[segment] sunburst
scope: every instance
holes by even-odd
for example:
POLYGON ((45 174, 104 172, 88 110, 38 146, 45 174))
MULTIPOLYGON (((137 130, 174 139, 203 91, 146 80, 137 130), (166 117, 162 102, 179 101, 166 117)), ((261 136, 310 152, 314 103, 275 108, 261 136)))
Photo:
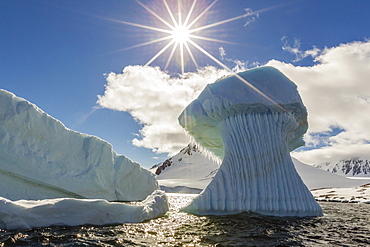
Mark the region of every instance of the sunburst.
POLYGON ((167 34, 166 36, 145 42, 126 48, 124 50, 140 47, 165 41, 169 41, 144 65, 150 65, 159 57, 171 49, 164 67, 165 71, 173 59, 174 61, 174 54, 177 53, 179 58, 177 62, 181 68, 181 73, 185 73, 185 66, 184 55, 187 54, 197 69, 199 67, 193 52, 194 49, 202 53, 221 66, 228 69, 224 64, 199 45, 195 40, 201 40, 213 42, 232 44, 236 44, 236 43, 194 34, 207 29, 211 28, 233 21, 257 14, 262 11, 254 12, 250 12, 231 18, 197 27, 194 25, 200 22, 217 2, 219 0, 215 0, 203 9, 198 9, 200 8, 197 0, 193 0, 189 8, 183 8, 181 0, 177 0, 177 12, 176 17, 167 0, 162 0, 165 11, 161 11, 161 15, 150 8, 138 0, 135 1, 140 5, 149 13, 167 27, 166 29, 152 26, 135 23, 113 19, 105 18, 111 21, 117 22, 133 26, 158 32, 163 34, 167 34), (170 18, 170 22, 165 20, 165 15, 170 18), (194 10, 197 10, 198 14, 194 16, 194 10), (185 19, 181 18, 186 15, 185 19))
POLYGON ((172 49, 167 59, 164 69, 166 70, 174 56, 175 52, 177 51, 181 60, 176 62, 180 64, 182 75, 185 71, 185 65, 184 56, 185 50, 196 67, 198 68, 198 64, 190 47, 189 44, 194 48, 208 57, 221 67, 234 74, 237 78, 245 83, 262 96, 273 103, 278 105, 275 101, 229 68, 197 43, 193 39, 220 43, 235 44, 237 43, 193 34, 211 28, 254 15, 286 4, 281 4, 263 9, 258 11, 250 12, 234 17, 220 21, 197 27, 194 27, 218 1, 219 0, 214 0, 211 4, 207 5, 203 10, 199 10, 200 13, 194 17, 192 17, 195 7, 196 9, 198 0, 194 0, 187 12, 184 13, 181 4, 183 0, 177 0, 177 4, 178 10, 176 19, 174 14, 166 0, 162 0, 165 8, 170 18, 172 23, 168 22, 160 15, 138 0, 134 0, 154 17, 164 24, 168 29, 151 26, 108 18, 104 18, 104 19, 120 23, 154 31, 161 33, 167 34, 167 36, 138 44, 124 49, 125 50, 157 43, 168 40, 168 43, 153 56, 145 65, 146 66, 151 64, 166 51, 172 47, 172 49), (185 21, 181 18, 186 15, 185 21))

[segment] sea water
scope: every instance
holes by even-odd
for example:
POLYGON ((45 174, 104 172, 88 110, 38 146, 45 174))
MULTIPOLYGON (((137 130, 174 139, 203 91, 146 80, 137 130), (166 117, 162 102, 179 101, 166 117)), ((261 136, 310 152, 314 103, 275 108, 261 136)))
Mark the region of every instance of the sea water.
POLYGON ((324 211, 324 216, 300 218, 296 217, 274 217, 248 213, 224 216, 197 216, 179 212, 180 208, 193 199, 194 195, 184 194, 168 194, 171 208, 165 216, 142 223, 102 226, 89 226, 69 227, 57 226, 17 231, 8 231, 0 230, 0 246, 370 246, 370 204, 339 203, 329 202, 319 202, 324 211))

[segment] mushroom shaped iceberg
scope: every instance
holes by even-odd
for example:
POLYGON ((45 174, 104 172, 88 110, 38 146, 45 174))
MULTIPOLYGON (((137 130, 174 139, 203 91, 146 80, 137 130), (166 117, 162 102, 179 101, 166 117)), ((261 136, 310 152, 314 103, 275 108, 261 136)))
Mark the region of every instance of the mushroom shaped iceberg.
POLYGON ((217 173, 211 182, 191 203, 184 207, 181 211, 201 215, 211 215, 234 214, 245 212, 252 212, 277 216, 317 216, 322 215, 322 210, 309 191, 294 168, 289 152, 305 143, 302 138, 307 129, 307 112, 298 92, 296 85, 278 70, 271 67, 261 67, 233 75, 219 80, 207 86, 199 96, 182 113, 179 117, 179 122, 197 142, 223 160, 217 173))

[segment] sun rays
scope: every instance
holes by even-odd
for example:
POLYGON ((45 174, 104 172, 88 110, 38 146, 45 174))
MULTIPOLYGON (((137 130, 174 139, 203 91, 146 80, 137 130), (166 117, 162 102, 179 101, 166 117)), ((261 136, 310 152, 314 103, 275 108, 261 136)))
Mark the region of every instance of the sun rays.
POLYGON ((259 13, 276 8, 285 4, 281 4, 256 11, 250 11, 250 9, 244 9, 247 13, 223 20, 203 25, 199 25, 201 20, 206 17, 210 10, 219 0, 214 0, 208 5, 198 6, 198 2, 205 0, 192 0, 191 5, 183 7, 185 1, 177 0, 170 0, 177 3, 177 14, 171 7, 166 0, 162 0, 164 10, 158 11, 158 13, 138 0, 134 0, 141 6, 151 15, 167 28, 164 28, 107 18, 104 19, 132 26, 157 32, 167 36, 158 38, 131 46, 122 50, 125 50, 168 41, 156 54, 149 59, 145 66, 149 66, 162 55, 169 53, 164 68, 166 71, 170 64, 174 60, 181 70, 182 75, 185 73, 185 55, 187 55, 197 69, 199 66, 194 51, 204 55, 217 64, 226 70, 234 74, 237 78, 245 83, 262 96, 274 104, 278 105, 275 100, 271 98, 240 76, 214 56, 194 40, 202 40, 210 42, 233 44, 237 43, 209 37, 199 34, 204 30, 217 27, 224 24, 251 16, 258 16, 259 13))
POLYGON ((171 62, 175 61, 183 74, 186 66, 185 55, 193 64, 197 69, 199 66, 196 58, 199 52, 208 57, 213 61, 225 68, 221 61, 212 55, 195 40, 201 40, 209 42, 225 43, 230 44, 237 44, 234 42, 226 41, 205 36, 200 34, 204 30, 216 27, 226 23, 258 14, 260 12, 250 12, 231 18, 216 22, 198 26, 201 20, 205 18, 212 7, 219 1, 215 0, 208 5, 204 5, 199 4, 198 0, 194 0, 185 6, 184 1, 178 0, 171 0, 177 4, 177 11, 173 4, 170 6, 167 0, 162 0, 163 6, 163 11, 157 12, 152 9, 138 0, 135 1, 141 6, 153 17, 167 28, 163 28, 113 19, 106 18, 104 19, 132 26, 157 32, 167 36, 140 43, 124 49, 124 50, 160 43, 167 41, 167 43, 144 64, 149 65, 161 56, 166 54, 167 58, 163 68, 167 70, 171 62))

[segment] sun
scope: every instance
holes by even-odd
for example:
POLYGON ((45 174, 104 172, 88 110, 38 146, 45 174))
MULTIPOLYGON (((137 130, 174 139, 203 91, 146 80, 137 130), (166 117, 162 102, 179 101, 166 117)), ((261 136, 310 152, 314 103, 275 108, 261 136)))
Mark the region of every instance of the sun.
POLYGON ((203 5, 203 9, 199 5, 200 0, 193 0, 189 6, 182 6, 185 1, 179 0, 171 0, 172 2, 177 4, 177 10, 173 10, 168 3, 167 0, 162 0, 163 4, 163 10, 156 12, 140 1, 136 0, 136 2, 140 5, 149 13, 168 28, 163 28, 124 21, 115 19, 105 18, 104 19, 158 32, 164 34, 168 34, 166 36, 138 44, 132 46, 124 49, 125 50, 139 47, 162 42, 169 41, 144 65, 150 65, 159 57, 165 54, 169 54, 164 68, 166 71, 171 61, 175 60, 181 69, 182 75, 185 71, 185 61, 184 56, 186 53, 197 69, 199 66, 193 53, 196 51, 205 55, 222 67, 229 70, 225 65, 199 45, 195 40, 232 44, 237 44, 235 43, 208 37, 200 35, 201 31, 211 28, 233 21, 257 14, 259 12, 251 12, 221 21, 199 26, 201 20, 205 18, 210 9, 216 4, 218 0, 215 0, 208 5, 203 5), (182 19, 183 15, 187 18, 182 19), (165 52, 170 50, 170 52, 165 52))
POLYGON ((190 35, 189 29, 186 26, 182 25, 183 26, 178 26, 173 29, 172 32, 172 38, 175 42, 184 44, 185 43, 189 41, 190 35))
MULTIPOLYGON (((213 60, 217 64, 226 70, 231 71, 229 68, 198 44, 198 40, 221 43, 232 44, 238 43, 207 37, 201 35, 201 32, 207 29, 214 28, 220 25, 237 20, 257 15, 261 12, 275 8, 278 6, 269 7, 265 9, 253 12, 249 9, 245 9, 247 13, 234 17, 220 21, 207 24, 201 25, 210 10, 219 0, 215 0, 208 5, 197 3, 201 2, 205 3, 205 0, 193 0, 190 4, 190 1, 176 0, 169 0, 172 4, 172 9, 166 0, 162 0, 163 4, 162 9, 155 11, 140 1, 136 0, 137 3, 142 6, 145 10, 167 28, 146 25, 108 18, 103 19, 154 31, 159 33, 166 34, 166 36, 131 46, 121 50, 130 49, 158 43, 162 44, 164 41, 168 41, 144 66, 150 65, 159 57, 163 55, 168 55, 164 70, 167 70, 171 61, 175 61, 177 65, 181 68, 181 73, 185 74, 185 66, 186 62, 184 56, 185 54, 192 62, 197 69, 199 67, 196 58, 193 53, 202 54, 213 60)), ((158 4, 162 1, 158 0, 155 4, 158 4)))

